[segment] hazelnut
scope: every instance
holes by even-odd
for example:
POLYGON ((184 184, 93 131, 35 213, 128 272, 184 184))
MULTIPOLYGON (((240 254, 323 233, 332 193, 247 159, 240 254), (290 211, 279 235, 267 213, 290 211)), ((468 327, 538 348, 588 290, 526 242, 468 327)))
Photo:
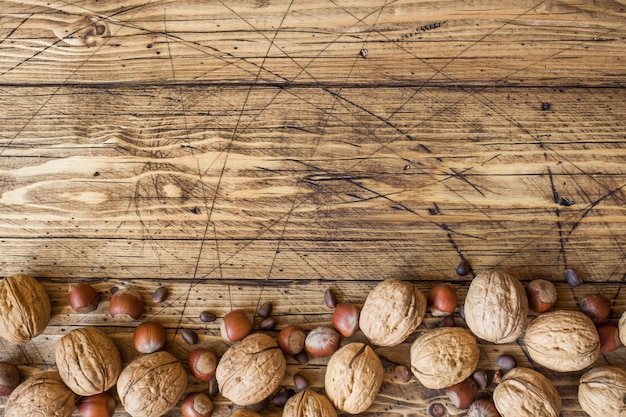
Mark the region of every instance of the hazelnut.
POLYGON ((469 408, 466 417, 501 417, 495 406, 493 402, 487 399, 478 399, 472 403, 469 408))
POLYGON ((611 324, 604 324, 597 327, 598 334, 600 339, 600 352, 605 353, 613 351, 620 347, 621 345, 619 337, 619 332, 617 327, 611 324))
POLYGON ((152 353, 164 348, 166 341, 166 332, 164 327, 161 323, 153 321, 148 321, 138 325, 135 330, 133 340, 134 346, 137 351, 141 353, 152 353))
POLYGON ((242 309, 237 309, 226 314, 223 319, 220 328, 221 334, 224 339, 232 342, 241 340, 250 334, 253 329, 253 319, 250 313, 242 309))
POLYGON ((277 343, 285 355, 290 356, 294 356, 301 352, 304 348, 306 334, 303 328, 298 325, 288 325, 280 331, 277 337, 277 343))
POLYGON ((332 328, 321 326, 310 331, 305 340, 305 350, 310 354, 317 357, 326 357, 332 355, 339 348, 341 337, 339 333, 332 328))
POLYGON ((93 311, 98 307, 99 297, 98 293, 91 285, 84 283, 77 284, 69 284, 68 293, 69 304, 73 311, 77 313, 87 313, 93 311))
POLYGON ((306 350, 303 349, 302 351, 292 357, 301 365, 307 365, 308 363, 308 356, 306 350))
POLYGON ((198 392, 190 392, 184 399, 181 405, 181 412, 184 417, 211 417, 214 410, 214 405, 210 398, 205 394, 198 392))
POLYGON ((19 385, 20 379, 20 373, 18 368, 14 365, 10 363, 6 362, 0 362, 0 396, 4 397, 10 395, 13 390, 19 385))
POLYGON ((454 406, 459 409, 467 409, 474 401, 478 394, 478 388, 473 379, 469 378, 459 383, 446 388, 446 394, 454 406))
POLYGON ((606 297, 600 294, 591 294, 584 297, 579 303, 579 307, 580 311, 587 315, 596 324, 601 324, 607 321, 611 310, 611 301, 606 297))
POLYGON ((325 305, 329 308, 333 308, 336 307, 337 303, 337 298, 335 294, 332 289, 329 288, 325 290, 324 297, 324 301, 325 305))
POLYGON ((209 381, 214 377, 218 361, 217 357, 211 350, 204 348, 197 348, 190 353, 187 361, 190 372, 192 373, 194 377, 201 381, 209 381))
POLYGON ((111 316, 115 319, 119 319, 125 321, 131 321, 139 319, 143 311, 143 301, 140 294, 136 291, 128 287, 124 287, 115 292, 112 296, 109 305, 109 311, 111 316))
POLYGON ((272 303, 268 301, 264 303, 257 309, 257 313, 260 317, 264 319, 270 317, 273 307, 272 303))
POLYGON ((445 283, 443 284, 438 284, 431 289, 427 297, 427 303, 431 310, 431 314, 435 317, 447 316, 451 314, 456 310, 457 304, 457 295, 455 289, 449 284, 445 283))
POLYGON ((332 323, 334 328, 345 337, 349 337, 355 334, 359 329, 359 309, 353 304, 349 302, 342 302, 335 307, 332 317, 332 323))
POLYGON ((84 397, 79 402, 77 407, 79 412, 82 417, 112 417, 115 411, 116 405, 115 400, 111 394, 107 392, 103 392, 95 395, 84 397))
POLYGON ((553 307, 557 300, 557 291, 555 286, 549 281, 541 279, 537 279, 532 281, 524 288, 528 299, 530 309, 534 312, 541 313, 546 311, 553 307))

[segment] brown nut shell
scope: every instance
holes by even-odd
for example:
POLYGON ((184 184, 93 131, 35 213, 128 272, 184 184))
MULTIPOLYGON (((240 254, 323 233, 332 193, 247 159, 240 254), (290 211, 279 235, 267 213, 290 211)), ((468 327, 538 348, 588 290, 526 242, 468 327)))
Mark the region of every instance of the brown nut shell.
POLYGON ((21 384, 13 391, 6 404, 4 415, 6 417, 20 417, 35 416, 58 417, 68 417, 72 416, 75 406, 75 395, 70 389, 66 387, 61 378, 57 372, 44 372, 35 375, 29 378, 21 384))
POLYGON ((626 310, 621 316, 619 320, 618 327, 620 341, 621 341, 622 345, 626 346, 626 310))
POLYGON ((359 321, 359 328, 372 344, 380 346, 394 346, 403 342, 421 323, 425 315, 427 303, 425 297, 415 285, 398 279, 387 279, 378 284, 368 295, 361 310, 359 321))
POLYGON ((336 408, 350 414, 356 414, 366 411, 373 403, 381 387, 384 371, 380 359, 371 347, 359 342, 353 342, 342 347, 332 355, 327 365, 325 377, 325 390, 329 398, 336 408))
POLYGON ((0 282, 0 336, 14 344, 23 344, 42 333, 45 329, 50 319, 51 313, 51 306, 49 298, 43 286, 32 275, 18 274, 6 277, 0 282))
POLYGON ((581 376, 578 392, 578 401, 584 411, 592 417, 598 417, 617 416, 621 417, 626 416, 626 404, 624 400, 626 397, 626 370, 615 366, 602 366, 591 369, 581 376))
POLYGON ((286 362, 282 352, 274 339, 264 333, 253 333, 239 342, 233 344, 223 355, 218 363, 215 375, 222 395, 238 405, 245 406, 258 403, 272 394, 279 386, 284 376, 286 369, 286 362))
POLYGON ((65 384, 75 393, 81 396, 91 396, 106 391, 115 385, 121 371, 121 361, 120 354, 116 346, 104 332, 94 327, 87 327, 74 330, 61 338, 57 344, 55 353, 57 367, 60 375, 65 384))
POLYGON ((501 381, 496 387, 493 394, 493 399, 496 407, 502 417, 558 417, 562 407, 562 401, 560 395, 549 380, 537 371, 527 368, 519 367, 513 369, 505 374, 501 381))
POLYGON ((312 388, 308 388, 300 392, 289 398, 284 407, 282 417, 307 417, 311 416, 322 417, 337 417, 337 413, 331 401, 325 396, 316 392, 312 388))
POLYGON ((233 411, 230 415, 230 417, 261 417, 261 415, 256 412, 252 410, 241 408, 233 410, 233 411))
POLYGON ((118 379, 117 390, 120 400, 126 411, 133 417, 159 417, 171 410, 178 402, 186 390, 188 378, 185 370, 181 363, 172 355, 164 350, 140 356, 131 362, 127 367, 123 369, 118 379))
POLYGON ((598 333, 591 319, 581 312, 575 311, 557 310, 545 313, 537 317, 528 325, 524 341, 530 356, 536 363, 552 370, 563 372, 578 371, 590 366, 598 357, 600 352, 600 342, 598 333))
POLYGON ((475 335, 481 339, 498 344, 514 342, 523 332, 529 308, 528 301, 524 288, 519 280, 504 272, 495 270, 480 273, 472 281, 465 298, 464 313, 466 324, 475 335))

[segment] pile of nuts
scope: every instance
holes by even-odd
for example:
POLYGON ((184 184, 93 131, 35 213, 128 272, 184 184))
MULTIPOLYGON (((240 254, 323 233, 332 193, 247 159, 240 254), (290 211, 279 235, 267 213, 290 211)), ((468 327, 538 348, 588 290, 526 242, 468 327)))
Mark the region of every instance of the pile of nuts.
MULTIPOLYGON (((580 299, 578 311, 554 310, 558 294, 552 282, 536 279, 524 286, 516 277, 496 269, 474 275, 463 304, 459 309, 456 290, 451 284, 436 284, 425 297, 413 283, 396 279, 384 279, 368 295, 361 306, 345 300, 341 302, 330 288, 324 294, 324 304, 333 310, 331 323, 307 330, 300 324, 288 324, 277 331, 271 301, 260 305, 255 314, 260 318, 255 332, 255 315, 245 309, 233 309, 220 320, 220 334, 230 347, 220 356, 204 345, 191 350, 184 364, 166 350, 166 329, 158 321, 145 321, 136 325, 132 343, 140 355, 124 366, 115 343, 102 331, 92 327, 76 328, 59 340, 56 349, 56 371, 36 374, 22 382, 17 366, 0 361, 0 396, 8 396, 5 416, 47 415, 57 417, 70 417, 77 406, 82 417, 112 417, 118 400, 131 417, 159 417, 179 404, 184 417, 211 417, 215 410, 213 401, 219 393, 236 406, 231 416, 258 417, 259 408, 249 408, 270 401, 283 408, 283 417, 336 417, 338 412, 357 415, 371 408, 381 388, 386 367, 393 366, 398 383, 416 382, 432 390, 445 390, 450 404, 433 404, 429 410, 430 416, 446 416, 446 407, 467 410, 467 417, 558 417, 562 409, 561 397, 551 381, 537 370, 518 366, 514 358, 503 353, 496 361, 497 372, 491 381, 486 371, 478 368, 481 343, 505 344, 522 343, 536 366, 559 372, 583 371, 578 392, 579 405, 592 417, 626 415, 626 370, 613 366, 592 367, 601 352, 610 352, 626 342, 626 311, 616 325, 610 324, 611 300, 597 293, 580 299), (304 366, 311 357, 327 358, 323 390, 314 389, 300 372, 293 375, 293 389, 282 386, 289 356, 304 366), (375 353, 375 347, 393 347, 406 341, 421 325, 428 311, 434 317, 444 317, 440 327, 422 330, 412 343, 406 365, 394 363, 375 353), (198 381, 206 382, 206 391, 187 393, 189 374, 198 381), (453 315, 458 309, 467 327, 455 327, 453 315), (367 342, 350 340, 359 330, 367 342), (487 389, 492 380, 497 385, 491 394, 487 389), (529 311, 535 315, 528 323, 529 311)), ((25 343, 43 332, 50 319, 50 301, 42 285, 31 276, 17 275, 0 280, 0 335, 15 344, 25 343)), ((115 320, 136 321, 143 315, 144 300, 132 287, 113 288, 108 312, 115 320)), ((77 313, 88 313, 98 308, 99 293, 88 284, 71 284, 68 291, 69 306, 77 313)), ((194 331, 187 329, 180 332, 184 341, 193 346, 200 340, 194 331)), ((169 291, 162 286, 152 296, 153 303, 166 301, 169 291)), ((565 277, 572 287, 582 284, 576 273, 568 269, 565 277)), ((213 313, 203 312, 199 317, 204 323, 219 320, 213 313)), ((471 271, 467 262, 456 269, 466 274, 471 271)))

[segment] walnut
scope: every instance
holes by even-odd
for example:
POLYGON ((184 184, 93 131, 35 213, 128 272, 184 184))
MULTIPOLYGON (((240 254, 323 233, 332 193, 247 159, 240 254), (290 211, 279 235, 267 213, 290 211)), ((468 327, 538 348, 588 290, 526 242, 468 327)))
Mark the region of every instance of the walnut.
POLYGON ((504 375, 501 382, 496 387, 493 394, 493 399, 497 409, 503 417, 558 417, 562 407, 562 401, 558 392, 546 377, 534 370, 527 368, 518 367, 511 370, 504 375))
POLYGON ((602 366, 591 369, 581 376, 578 394, 578 400, 583 410, 592 417, 620 416, 626 416, 626 403, 624 399, 626 398, 626 370, 615 366, 602 366))
POLYGON ((619 330, 619 337, 622 344, 622 345, 626 346, 626 311, 625 311, 619 320, 618 326, 619 330))
POLYGON ((247 409, 243 408, 239 408, 234 410, 233 411, 230 415, 230 417, 262 417, 258 413, 252 410, 247 409))
POLYGON ((413 284, 396 279, 388 279, 378 284, 368 295, 360 313, 359 327, 372 344, 380 346, 394 346, 403 342, 421 323, 426 313, 426 299, 419 289, 413 284))
POLYGON ((87 327, 74 330, 60 339, 56 347, 56 362, 59 373, 64 382, 72 391, 81 396, 91 396, 105 391, 114 386, 121 371, 121 360, 119 351, 110 339, 101 330, 91 327, 87 327))
POLYGON ((30 275, 18 274, 3 279, 0 283, 0 335, 12 343, 19 344, 27 342, 44 331, 50 319, 51 313, 51 307, 49 298, 43 286, 30 275))
POLYGON ((310 416, 325 417, 337 417, 337 413, 333 405, 327 397, 318 393, 311 388, 308 388, 289 398, 284 407, 282 417, 306 417, 310 416))
POLYGON ((432 389, 443 389, 463 381, 475 371, 478 365, 480 351, 474 336, 464 329, 456 327, 444 327, 429 330, 424 333, 413 342, 410 349, 411 368, 414 374, 425 387, 432 389))
POLYGON ((350 414, 358 414, 368 409, 374 401, 381 387, 384 372, 381 360, 371 347, 359 342, 353 342, 344 346, 334 353, 328 362, 325 375, 325 387, 327 395, 337 409, 350 414))
POLYGON ((245 406, 258 403, 266 398, 278 388, 284 376, 286 369, 286 362, 282 352, 274 339, 264 333, 254 333, 233 344, 224 354, 217 365, 216 378, 222 395, 238 405, 245 406))
POLYGON ((6 404, 5 417, 18 417, 35 416, 58 417, 68 417, 72 416, 75 406, 75 396, 73 392, 65 386, 60 376, 57 372, 44 372, 35 375, 29 378, 17 387, 10 396, 6 404))
POLYGON ((600 343, 599 336, 592 320, 583 313, 576 311, 557 310, 542 314, 534 319, 527 328, 524 341, 530 356, 536 363, 552 370, 563 372, 576 371, 581 370, 592 364, 599 356, 600 343))
POLYGON ((465 299, 464 310, 465 321, 470 330, 481 339, 498 344, 514 342, 523 332, 528 312, 528 300, 523 286, 520 281, 505 272, 494 270, 480 273, 472 280, 465 299))
POLYGON ((174 407, 186 390, 188 379, 185 369, 175 357, 166 351, 161 351, 141 356, 131 362, 127 367, 122 370, 117 383, 117 391, 121 402, 127 412, 133 417, 158 417, 166 413, 174 407))

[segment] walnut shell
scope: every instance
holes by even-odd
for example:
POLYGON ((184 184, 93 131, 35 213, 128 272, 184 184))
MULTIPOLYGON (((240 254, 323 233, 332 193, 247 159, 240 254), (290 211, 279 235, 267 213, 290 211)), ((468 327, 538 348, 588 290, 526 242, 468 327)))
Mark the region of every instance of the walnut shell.
POLYGON ((424 333, 413 342, 410 349, 411 368, 413 373, 424 386, 431 389, 443 389, 463 381, 475 371, 478 365, 480 351, 474 336, 464 329, 456 327, 444 327, 429 330, 424 333))
POLYGON ((590 318, 578 311, 557 310, 542 314, 534 319, 527 328, 524 341, 530 356, 535 362, 549 369, 562 372, 576 371, 581 370, 592 364, 599 357, 600 342, 596 327, 590 318))
POLYGON ((626 310, 622 315, 619 320, 618 326, 619 332, 619 337, 622 344, 622 345, 626 346, 626 310))
POLYGON ((371 347, 359 342, 353 342, 342 347, 333 354, 328 362, 325 375, 325 389, 327 395, 337 409, 350 414, 357 414, 365 411, 372 405, 381 387, 384 371, 381 360, 371 347))
POLYGON ((502 271, 494 270, 480 273, 472 280, 465 299, 464 310, 465 321, 470 330, 478 337, 483 340, 498 344, 514 342, 523 332, 529 308, 528 301, 524 288, 519 280, 502 271))
POLYGON ((117 383, 117 391, 121 402, 127 412, 134 417, 159 417, 171 410, 178 402, 186 390, 188 379, 186 371, 180 362, 172 355, 164 350, 138 357, 122 370, 117 383))
POLYGON ((57 372, 43 372, 30 377, 17 387, 11 394, 6 404, 5 417, 20 417, 35 416, 58 417, 68 417, 72 416, 75 406, 75 395, 69 388, 65 386, 60 376, 57 372))
POLYGON ((616 366, 602 366, 591 369, 581 376, 578 393, 578 400, 583 410, 592 417, 596 417, 617 416, 622 417, 626 416, 626 404, 624 398, 626 398, 626 371, 616 366))
POLYGON ((421 323, 426 313, 426 299, 419 289, 413 284, 396 279, 387 279, 378 284, 368 295, 360 312, 359 327, 372 344, 380 346, 394 346, 403 342, 421 323))
POLYGON ((241 408, 240 408, 233 410, 233 411, 230 415, 230 417, 261 417, 261 415, 256 412, 252 410, 241 408))
POLYGON ((216 371, 216 378, 222 395, 238 405, 243 406, 255 404, 265 399, 278 388, 284 376, 286 369, 286 362, 282 352, 274 339, 263 333, 254 333, 233 344, 224 354, 218 364, 216 371))
POLYGON ((562 407, 562 401, 560 395, 548 379, 537 371, 527 368, 518 367, 514 368, 503 376, 502 380, 496 387, 493 393, 493 400, 497 409, 502 417, 558 417, 562 407))
POLYGON ((117 348, 104 332, 96 328, 87 327, 74 330, 60 339, 56 347, 56 362, 59 373, 64 382, 72 391, 81 396, 91 396, 105 391, 114 386, 121 371, 121 361, 120 354, 117 348))
POLYGON ((31 276, 23 274, 17 274, 3 279, 0 283, 0 335, 10 342, 16 344, 26 343, 44 331, 50 319, 51 313, 51 307, 49 298, 43 286, 31 276))
POLYGON ((318 393, 311 388, 308 388, 289 398, 283 409, 282 417, 307 417, 311 416, 324 417, 337 417, 337 413, 333 405, 327 397, 318 393))

